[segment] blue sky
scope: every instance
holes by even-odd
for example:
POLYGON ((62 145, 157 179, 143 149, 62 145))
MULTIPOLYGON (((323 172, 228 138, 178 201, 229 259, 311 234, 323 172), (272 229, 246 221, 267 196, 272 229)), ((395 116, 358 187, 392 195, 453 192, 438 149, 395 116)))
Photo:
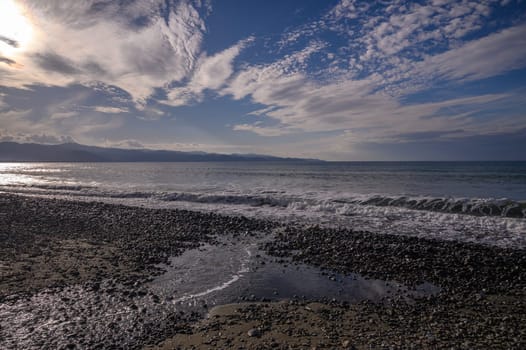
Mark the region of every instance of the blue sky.
POLYGON ((228 153, 255 153, 340 160, 441 160, 526 159, 526 0, 450 1, 446 0, 408 1, 299 0, 295 1, 193 0, 84 0, 0 0, 0 141, 51 143, 74 142, 111 147, 168 149, 228 153))

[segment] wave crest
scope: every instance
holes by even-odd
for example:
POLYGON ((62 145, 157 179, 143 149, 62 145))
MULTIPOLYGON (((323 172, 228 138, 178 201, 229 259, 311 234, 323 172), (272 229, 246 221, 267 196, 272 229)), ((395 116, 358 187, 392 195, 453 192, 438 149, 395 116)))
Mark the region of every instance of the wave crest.
POLYGON ((421 197, 401 196, 370 195, 342 196, 333 199, 324 194, 309 193, 308 197, 279 193, 260 192, 250 193, 165 192, 131 191, 112 191, 100 189, 95 186, 84 186, 71 184, 55 185, 41 185, 1 186, 4 192, 93 197, 151 199, 170 202, 184 202, 208 204, 241 205, 255 207, 261 207, 266 206, 294 210, 321 212, 345 213, 345 208, 352 206, 394 207, 426 211, 484 216, 495 216, 515 218, 526 218, 526 202, 515 201, 506 199, 454 198, 421 197))

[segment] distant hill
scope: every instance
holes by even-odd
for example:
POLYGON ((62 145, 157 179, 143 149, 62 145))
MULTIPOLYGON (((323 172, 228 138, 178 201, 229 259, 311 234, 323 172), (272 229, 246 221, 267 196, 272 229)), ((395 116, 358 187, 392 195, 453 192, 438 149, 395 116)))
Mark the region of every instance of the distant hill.
POLYGON ((319 161, 314 159, 284 158, 264 155, 244 154, 222 154, 198 152, 187 152, 160 150, 107 148, 83 145, 74 143, 68 143, 56 145, 48 145, 28 143, 4 142, 0 142, 0 162, 180 162, 229 161, 319 161))

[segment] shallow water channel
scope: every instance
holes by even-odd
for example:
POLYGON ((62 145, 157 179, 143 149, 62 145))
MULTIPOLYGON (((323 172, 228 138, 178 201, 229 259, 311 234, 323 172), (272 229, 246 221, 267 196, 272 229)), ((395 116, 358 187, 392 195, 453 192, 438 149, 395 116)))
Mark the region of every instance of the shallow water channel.
POLYGON ((196 303, 205 303, 210 306, 238 301, 276 300, 294 298, 317 299, 332 299, 354 303, 364 300, 378 302, 385 297, 395 296, 410 298, 437 292, 437 288, 430 284, 423 284, 411 290, 400 284, 393 282, 365 278, 357 274, 344 275, 324 272, 317 268, 268 256, 258 249, 258 242, 250 241, 224 242, 219 245, 205 245, 197 249, 188 251, 177 257, 171 258, 171 266, 163 266, 167 272, 157 278, 148 286, 158 294, 168 298, 173 298, 172 302, 184 305, 192 305, 196 303))

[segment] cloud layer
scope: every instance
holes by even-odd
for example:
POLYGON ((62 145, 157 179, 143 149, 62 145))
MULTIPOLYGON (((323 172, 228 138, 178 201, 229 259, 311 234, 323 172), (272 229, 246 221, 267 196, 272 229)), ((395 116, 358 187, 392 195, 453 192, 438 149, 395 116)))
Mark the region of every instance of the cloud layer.
POLYGON ((128 92, 135 101, 142 102, 153 94, 155 88, 163 87, 183 79, 193 70, 200 52, 205 29, 205 25, 196 4, 184 1, 175 3, 162 1, 137 1, 123 2, 90 0, 78 2, 48 1, 28 1, 24 3, 26 11, 30 12, 36 31, 31 44, 23 56, 12 58, 25 68, 20 70, 1 69, 3 85, 20 86, 29 84, 58 85, 64 86, 75 83, 89 83, 94 81, 116 86, 128 92))
POLYGON ((407 103, 407 97, 440 84, 454 86, 463 83, 496 76, 517 69, 526 67, 526 25, 521 24, 496 31, 486 36, 466 41, 459 40, 484 27, 486 18, 501 4, 495 3, 432 1, 424 4, 398 3, 381 8, 362 2, 345 0, 339 3, 314 25, 305 25, 285 35, 280 44, 295 46, 303 39, 310 41, 305 47, 269 64, 250 66, 237 73, 222 93, 237 99, 250 98, 253 102, 267 107, 264 114, 271 122, 263 128, 261 120, 251 124, 243 123, 234 126, 234 130, 250 131, 265 136, 276 136, 288 133, 343 130, 348 139, 356 142, 408 140, 400 135, 440 135, 450 137, 512 131, 526 125, 526 116, 495 115, 490 121, 476 120, 476 112, 498 106, 517 106, 523 97, 523 92, 510 91, 505 94, 483 94, 462 98, 454 97, 420 103, 407 103), (348 41, 348 46, 331 47, 331 42, 313 41, 321 33, 333 32, 348 41), (326 55, 327 59, 320 61, 320 53, 326 55), (451 134, 447 130, 461 130, 451 134))
MULTIPOLYGON (((511 75, 526 70, 526 30, 524 4, 519 1, 457 1, 443 0, 374 2, 355 0, 332 1, 307 16, 308 20, 281 28, 270 27, 262 33, 251 29, 213 45, 215 49, 210 51, 208 20, 223 3, 194 0, 130 0, 42 1, 18 0, 19 8, 32 26, 30 42, 0 33, 0 126, 2 139, 53 143, 71 140, 138 147, 198 144, 211 148, 293 155, 311 151, 315 155, 346 159, 363 145, 375 143, 388 145, 426 141, 455 142, 460 139, 506 135, 526 128, 525 85, 511 75), (209 108, 216 103, 220 108, 209 108)), ((240 21, 233 17, 222 21, 240 21)))

